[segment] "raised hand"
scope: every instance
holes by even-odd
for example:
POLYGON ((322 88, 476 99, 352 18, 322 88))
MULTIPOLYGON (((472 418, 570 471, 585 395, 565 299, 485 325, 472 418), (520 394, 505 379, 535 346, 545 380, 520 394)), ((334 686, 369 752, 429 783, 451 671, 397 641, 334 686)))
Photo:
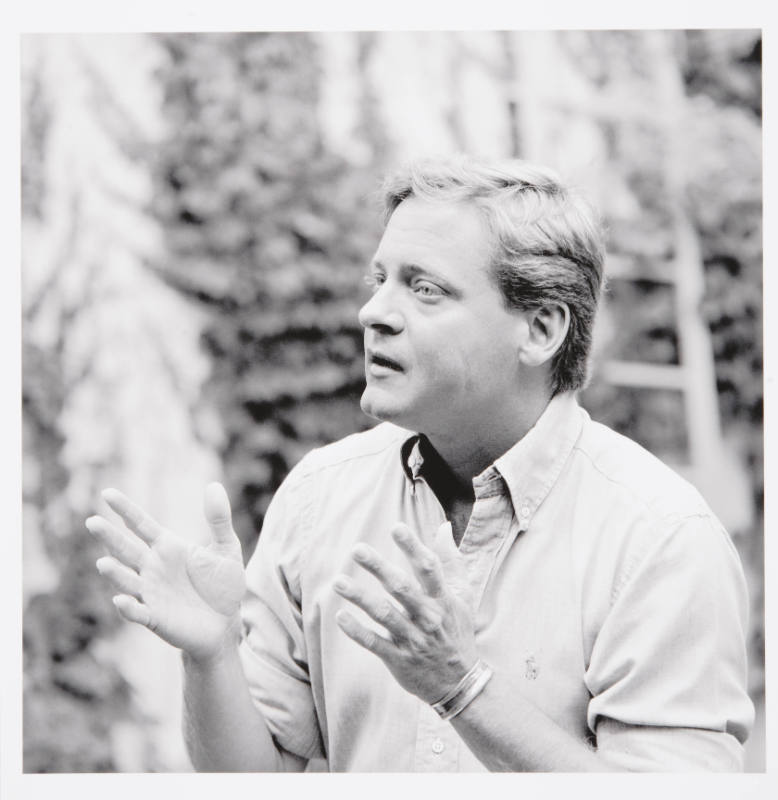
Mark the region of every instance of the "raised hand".
POLYGON ((110 580, 119 592, 113 600, 124 619, 144 625, 172 645, 182 649, 195 659, 206 660, 217 655, 226 644, 237 639, 240 629, 239 606, 245 590, 245 579, 240 543, 232 527, 229 502, 222 484, 212 483, 206 487, 204 509, 213 540, 205 547, 191 543, 164 528, 117 490, 108 488, 101 493, 106 502, 122 519, 126 527, 116 525, 98 514, 87 519, 86 526, 104 545, 111 555, 97 560, 98 571, 110 580))
POLYGON ((342 609, 337 612, 336 620, 343 631, 358 644, 381 658, 403 688, 430 703, 436 702, 455 686, 477 661, 471 596, 465 571, 448 523, 441 526, 429 548, 406 524, 399 523, 392 530, 392 538, 408 559, 413 574, 400 570, 368 545, 361 543, 354 548, 353 559, 361 568, 374 576, 381 585, 365 588, 344 574, 337 577, 333 587, 338 594, 362 610, 387 632, 382 635, 366 627, 349 611, 342 609))

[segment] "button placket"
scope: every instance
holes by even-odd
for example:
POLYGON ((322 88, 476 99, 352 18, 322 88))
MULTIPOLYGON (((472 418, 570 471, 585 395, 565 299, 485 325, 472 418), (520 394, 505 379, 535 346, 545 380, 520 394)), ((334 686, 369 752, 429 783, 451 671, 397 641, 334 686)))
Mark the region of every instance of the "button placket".
POLYGON ((492 573, 497 555, 510 530, 509 499, 502 493, 489 494, 485 497, 477 498, 471 516, 471 520, 460 547, 460 553, 465 562, 474 603, 473 611, 479 608, 489 577, 492 573), (486 531, 489 535, 483 536, 486 531))

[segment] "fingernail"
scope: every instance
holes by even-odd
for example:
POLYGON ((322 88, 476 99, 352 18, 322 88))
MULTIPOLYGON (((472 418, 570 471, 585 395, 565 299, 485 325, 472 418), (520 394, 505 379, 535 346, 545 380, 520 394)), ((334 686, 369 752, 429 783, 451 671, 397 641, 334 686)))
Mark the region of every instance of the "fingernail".
POLYGON ((364 544, 360 543, 354 547, 352 552, 355 558, 361 560, 366 560, 369 556, 369 550, 364 544))
POLYGON ((347 591, 350 587, 351 583, 349 579, 344 575, 339 575, 334 582, 334 588, 339 591, 347 591))

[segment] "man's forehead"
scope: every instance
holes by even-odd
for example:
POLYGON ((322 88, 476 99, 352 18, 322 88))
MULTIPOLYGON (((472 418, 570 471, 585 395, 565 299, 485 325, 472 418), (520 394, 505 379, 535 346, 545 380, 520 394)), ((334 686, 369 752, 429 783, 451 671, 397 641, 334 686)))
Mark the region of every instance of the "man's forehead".
POLYGON ((387 224, 387 229, 391 224, 406 223, 435 224, 460 223, 466 220, 472 221, 478 228, 483 221, 482 213, 474 201, 467 199, 450 199, 421 197, 413 195, 406 198, 395 208, 387 224))
MULTIPOLYGON (((423 255, 427 252, 465 255, 471 259, 482 260, 491 252, 492 238, 489 228, 480 211, 472 202, 431 200, 413 197, 403 201, 391 215, 372 261, 384 262, 396 253, 403 253, 423 255)), ((410 256, 409 260, 412 264, 416 260, 410 256)))

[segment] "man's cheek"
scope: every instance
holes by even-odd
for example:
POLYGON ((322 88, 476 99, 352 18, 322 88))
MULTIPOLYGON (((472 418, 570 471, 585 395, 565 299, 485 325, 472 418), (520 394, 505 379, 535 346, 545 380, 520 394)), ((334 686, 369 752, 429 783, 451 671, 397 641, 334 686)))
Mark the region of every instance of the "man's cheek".
POLYGON ((475 362, 468 359, 467 355, 451 348, 452 339, 448 344, 448 348, 443 349, 428 359, 425 375, 428 388, 439 394, 446 393, 452 400, 457 393, 464 391, 471 391, 478 386, 477 370, 475 362))

